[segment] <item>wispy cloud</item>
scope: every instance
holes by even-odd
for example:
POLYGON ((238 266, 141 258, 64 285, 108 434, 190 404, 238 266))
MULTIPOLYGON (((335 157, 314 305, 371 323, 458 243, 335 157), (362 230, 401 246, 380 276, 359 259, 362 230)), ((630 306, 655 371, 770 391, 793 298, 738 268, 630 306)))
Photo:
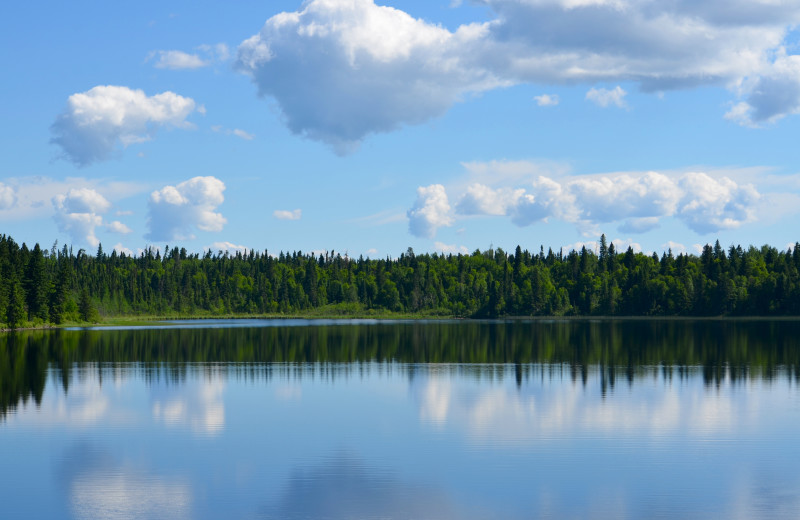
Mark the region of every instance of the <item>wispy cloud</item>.
POLYGON ((300 220, 302 215, 302 209, 296 209, 292 210, 274 210, 273 215, 276 219, 283 220, 300 220))

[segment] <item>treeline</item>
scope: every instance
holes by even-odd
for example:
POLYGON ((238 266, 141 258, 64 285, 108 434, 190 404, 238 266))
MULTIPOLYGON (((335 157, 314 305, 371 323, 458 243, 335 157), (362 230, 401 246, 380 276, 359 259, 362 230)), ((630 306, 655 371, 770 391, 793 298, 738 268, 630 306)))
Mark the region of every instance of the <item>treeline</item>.
POLYGON ((101 245, 94 254, 54 244, 50 250, 18 244, 9 236, 0 235, 0 322, 7 328, 52 323, 95 321, 100 316, 151 315, 174 316, 307 314, 321 311, 328 314, 397 313, 467 317, 592 315, 615 316, 639 316, 800 315, 800 244, 784 252, 769 246, 753 247, 706 245, 700 255, 683 254, 619 252, 602 235, 597 253, 585 248, 565 254, 540 247, 536 253, 518 247, 512 254, 497 248, 465 255, 416 254, 410 248, 397 259, 354 259, 333 252, 322 254, 252 252, 190 254, 183 248, 150 249, 136 256, 104 251, 101 245))

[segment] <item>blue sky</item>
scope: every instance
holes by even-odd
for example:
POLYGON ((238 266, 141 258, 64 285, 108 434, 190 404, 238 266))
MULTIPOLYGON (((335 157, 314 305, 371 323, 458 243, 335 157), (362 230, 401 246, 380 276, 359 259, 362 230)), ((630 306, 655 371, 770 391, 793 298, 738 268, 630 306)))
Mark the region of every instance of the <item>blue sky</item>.
POLYGON ((797 141, 800 107, 799 4, 781 0, 532 0, 430 1, 315 0, 258 2, 32 2, 11 4, 0 23, 1 55, 0 109, 5 123, 0 129, 0 230, 21 242, 111 248, 136 253, 147 246, 179 245, 193 251, 245 248, 337 252, 376 257, 396 256, 410 246, 417 251, 464 252, 495 247, 528 249, 591 246, 602 232, 625 248, 695 252, 700 243, 786 246, 799 240, 800 164, 797 141))

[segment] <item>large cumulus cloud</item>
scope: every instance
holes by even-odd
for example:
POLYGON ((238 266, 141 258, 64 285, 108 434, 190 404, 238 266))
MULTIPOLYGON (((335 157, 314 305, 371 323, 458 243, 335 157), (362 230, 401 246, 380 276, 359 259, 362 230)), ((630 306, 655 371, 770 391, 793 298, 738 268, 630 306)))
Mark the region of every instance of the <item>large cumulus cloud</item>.
MULTIPOLYGON (((376 5, 373 0, 309 0, 299 11, 279 13, 268 20, 259 32, 239 45, 237 68, 251 77, 261 96, 274 97, 291 131, 332 145, 340 154, 353 149, 367 134, 390 131, 404 124, 418 124, 440 115, 466 94, 519 83, 555 84, 635 82, 645 92, 713 85, 729 88, 742 98, 728 117, 745 124, 776 120, 800 109, 800 70, 786 53, 789 32, 800 22, 800 3, 765 0, 669 0, 660 2, 633 0, 475 0, 487 7, 493 18, 485 22, 467 24, 452 30, 412 17, 398 9, 376 5)), ((614 90, 592 89, 588 98, 605 105, 624 106, 624 91, 618 86, 614 90)))
POLYGON ((211 231, 221 231, 228 220, 220 213, 215 211, 224 200, 225 183, 212 176, 198 176, 173 186, 169 185, 151 193, 148 203, 148 224, 149 231, 145 238, 156 241, 167 240, 184 240, 194 238, 194 230, 211 231))
POLYGON ((258 34, 243 42, 238 49, 237 68, 250 75, 262 96, 272 96, 278 103, 290 131, 331 144, 340 154, 353 149, 367 134, 391 131, 403 124, 417 124, 442 114, 463 94, 492 88, 502 83, 469 57, 469 49, 484 36, 486 28, 480 25, 463 26, 454 32, 412 17, 403 11, 389 7, 375 5, 372 0, 317 0, 305 3, 302 11, 278 14, 269 19, 258 34))
POLYGON ((151 139, 159 126, 186 128, 192 125, 185 120, 197 108, 194 100, 168 91, 148 97, 143 91, 121 86, 104 85, 95 87, 85 92, 73 94, 69 97, 65 111, 59 115, 51 128, 53 135, 51 142, 61 147, 64 157, 78 166, 84 166, 109 159, 122 148, 151 139))

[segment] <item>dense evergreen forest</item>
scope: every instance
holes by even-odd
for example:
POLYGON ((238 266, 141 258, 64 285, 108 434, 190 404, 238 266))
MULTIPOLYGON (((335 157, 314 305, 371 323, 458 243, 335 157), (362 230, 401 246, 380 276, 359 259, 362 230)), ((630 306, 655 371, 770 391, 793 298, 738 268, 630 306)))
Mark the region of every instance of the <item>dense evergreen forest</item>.
POLYGON ((157 315, 162 316, 267 315, 345 315, 402 313, 411 315, 473 317, 524 316, 641 316, 800 315, 800 244, 785 252, 769 246, 753 247, 706 245, 699 256, 683 254, 619 252, 602 235, 597 253, 585 248, 565 254, 541 248, 533 253, 518 246, 512 254, 497 248, 465 255, 415 254, 410 248, 397 259, 353 259, 333 252, 318 256, 299 252, 272 254, 267 252, 190 254, 184 248, 166 247, 164 253, 151 249, 137 256, 105 252, 101 245, 93 255, 54 244, 50 250, 17 244, 10 236, 0 235, 0 327, 10 328, 97 320, 105 316, 157 315))

